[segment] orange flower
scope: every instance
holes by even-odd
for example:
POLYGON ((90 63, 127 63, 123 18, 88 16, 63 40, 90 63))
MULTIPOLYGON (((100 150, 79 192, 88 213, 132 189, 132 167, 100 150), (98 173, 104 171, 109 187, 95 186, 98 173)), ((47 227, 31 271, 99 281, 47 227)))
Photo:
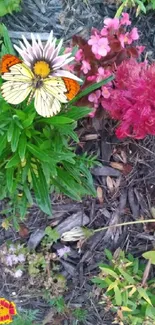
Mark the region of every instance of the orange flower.
POLYGON ((12 315, 16 315, 17 314, 15 304, 13 302, 9 302, 9 301, 3 298, 0 298, 0 324, 7 324, 11 322, 12 322, 12 315))

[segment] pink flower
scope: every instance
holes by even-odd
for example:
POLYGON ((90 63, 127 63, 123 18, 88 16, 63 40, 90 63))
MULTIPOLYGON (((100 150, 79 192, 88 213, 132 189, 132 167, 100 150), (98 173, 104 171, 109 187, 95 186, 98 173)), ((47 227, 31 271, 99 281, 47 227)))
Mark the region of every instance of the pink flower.
POLYGON ((100 37, 96 32, 92 35, 91 34, 91 38, 88 40, 88 44, 91 45, 92 45, 92 47, 97 44, 98 44, 98 39, 99 41, 100 37))
POLYGON ((104 26, 105 24, 106 28, 111 28, 115 30, 118 30, 120 24, 119 19, 120 18, 112 18, 114 19, 110 18, 106 18, 104 21, 104 26))
POLYGON ((138 50, 140 56, 141 52, 142 54, 145 49, 145 46, 136 46, 137 51, 138 50))
POLYGON ((85 75, 86 74, 90 71, 88 70, 91 70, 91 67, 88 61, 84 60, 82 62, 81 69, 85 75))
POLYGON ((66 49, 65 47, 64 53, 66 54, 72 52, 73 49, 71 47, 67 47, 66 49))
POLYGON ((94 117, 96 112, 96 108, 94 108, 94 110, 90 113, 89 114, 89 115, 92 119, 94 117))
POLYGON ((122 13, 122 18, 120 20, 120 25, 127 25, 125 26, 131 25, 131 21, 129 19, 129 14, 127 13, 122 13))
POLYGON ((138 40, 139 37, 137 28, 134 28, 130 31, 132 32, 128 32, 124 34, 120 34, 119 36, 119 40, 123 48, 124 48, 125 43, 126 44, 130 44, 128 45, 132 44, 133 41, 138 40))
POLYGON ((98 32, 94 32, 94 33, 88 41, 88 44, 91 45, 92 45, 92 51, 95 55, 97 59, 99 59, 102 57, 98 55, 98 41, 100 40, 100 36, 96 33, 98 32))
POLYGON ((118 37, 122 47, 124 48, 125 46, 125 44, 130 44, 128 43, 129 39, 128 37, 129 33, 125 33, 127 34, 120 34, 119 37, 118 37))
POLYGON ((75 60, 79 62, 79 60, 80 62, 82 58, 83 60, 83 51, 84 50, 80 49, 76 52, 75 56, 75 60))
POLYGON ((97 59, 101 59, 99 58, 106 56, 107 54, 110 50, 108 39, 104 37, 101 38, 97 41, 99 42, 97 42, 93 45, 92 46, 92 51, 96 56, 97 59))
POLYGON ((105 71, 103 67, 99 67, 98 70, 98 72, 96 78, 96 82, 100 82, 101 80, 105 79, 105 71))
POLYGON ((75 65, 73 64, 69 64, 71 65, 65 65, 64 68, 66 70, 74 73, 75 71, 75 65))
POLYGON ((96 81, 96 75, 91 75, 93 76, 88 76, 87 79, 89 81, 96 81))
POLYGON ((107 87, 106 86, 102 86, 101 88, 102 92, 102 96, 105 98, 109 98, 110 97, 110 93, 107 87))
POLYGON ((103 36, 107 36, 109 31, 109 29, 115 30, 115 31, 119 29, 120 23, 118 18, 112 18, 114 19, 110 18, 106 18, 104 21, 104 25, 105 25, 103 29, 101 31, 101 35, 103 36))
POLYGON ((101 90, 98 90, 94 92, 89 95, 88 98, 89 101, 95 104, 97 104, 97 108, 98 107, 99 101, 101 94, 101 90))
POLYGON ((139 38, 139 36, 138 31, 136 27, 134 27, 129 34, 132 40, 138 40, 139 38))

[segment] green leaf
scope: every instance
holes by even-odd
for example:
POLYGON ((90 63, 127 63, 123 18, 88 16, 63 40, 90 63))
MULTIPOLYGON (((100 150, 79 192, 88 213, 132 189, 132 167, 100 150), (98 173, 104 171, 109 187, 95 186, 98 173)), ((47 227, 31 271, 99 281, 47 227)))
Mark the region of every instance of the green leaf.
POLYGON ((92 112, 92 109, 88 107, 85 107, 71 106, 67 113, 65 113, 65 116, 70 118, 74 120, 78 120, 86 116, 91 112, 92 112))
POLYGON ((8 142, 12 142, 11 141, 13 134, 15 125, 13 121, 11 121, 10 125, 7 132, 7 138, 8 142))
POLYGON ((19 162, 20 164, 20 159, 18 154, 16 153, 7 163, 5 167, 5 168, 9 168, 18 166, 19 162))
POLYGON ((120 288, 119 290, 118 286, 115 286, 114 289, 115 294, 115 298, 117 306, 121 306, 122 302, 122 298, 120 288))
POLYGON ((59 131, 60 134, 67 136, 74 140, 74 141, 78 143, 79 141, 79 139, 76 133, 76 132, 73 131, 74 126, 73 124, 71 128, 71 125, 67 127, 62 125, 61 128, 58 129, 58 127, 57 128, 59 131))
POLYGON ((2 134, 4 135, 0 136, 0 154, 1 154, 3 150, 6 146, 7 142, 7 139, 6 134, 2 134))
POLYGON ((45 162, 49 162, 49 156, 46 152, 45 154, 45 151, 40 150, 37 146, 29 143, 28 142, 27 147, 30 153, 34 155, 34 157, 35 157, 41 161, 45 162))
POLYGON ((25 195, 25 193, 23 193, 21 197, 18 198, 19 202, 18 207, 19 205, 19 211, 21 220, 25 217, 27 210, 28 203, 27 198, 25 195))
POLYGON ((23 190, 28 201, 30 205, 30 207, 33 203, 33 199, 31 193, 27 184, 25 182, 23 189, 23 190))
POLYGON ((110 250, 106 249, 104 251, 109 261, 111 261, 113 258, 113 256, 110 250))
POLYGON ((23 160, 24 162, 25 156, 27 141, 26 135, 23 133, 20 137, 18 146, 18 150, 19 156, 22 162, 23 160))
POLYGON ((58 116, 53 116, 55 117, 41 119, 39 122, 44 122, 44 123, 56 126, 59 125, 69 124, 74 122, 74 120, 68 117, 62 116, 56 115, 58 116))
POLYGON ((49 195, 48 188, 45 177, 41 169, 39 167, 38 170, 38 176, 37 178, 32 168, 31 169, 31 173, 32 177, 33 187, 35 195, 36 201, 42 211, 47 214, 50 215, 52 214, 51 207, 50 199, 49 195))
POLYGON ((129 284, 132 283, 130 284, 135 284, 135 282, 134 278, 127 273, 120 267, 118 267, 118 269, 121 275, 123 275, 123 277, 127 280, 129 284))
POLYGON ((56 184, 58 184, 62 192, 66 193, 67 195, 71 197, 75 200, 80 201, 81 199, 79 191, 79 186, 70 175, 69 173, 68 173, 64 170, 60 168, 57 168, 57 175, 58 175, 57 179, 53 179, 53 183, 56 184))
POLYGON ((116 287, 118 286, 119 282, 119 280, 117 280, 113 282, 108 286, 107 292, 111 291, 112 290, 116 287))
POLYGON ((101 266, 99 267, 104 274, 109 275, 116 279, 118 279, 118 274, 109 268, 108 267, 106 268, 101 266))
POLYGON ((17 148, 18 144, 21 131, 17 125, 15 125, 11 140, 11 146, 12 152, 15 152, 17 148))
POLYGON ((33 122, 36 115, 36 112, 32 113, 31 112, 30 117, 29 115, 27 119, 26 117, 26 119, 22 121, 23 128, 27 128, 32 125, 33 122))
POLYGON ((127 0, 123 2, 119 7, 115 15, 116 18, 119 18, 121 15, 125 6, 126 6, 128 0, 127 0))
POLYGON ((14 168, 8 168, 6 171, 6 179, 7 187, 9 192, 12 192, 13 184, 14 170, 14 168))
MULTIPOLYGON (((9 36, 8 31, 5 25, 4 24, 0 24, 0 36, 1 34, 4 40, 4 44, 7 51, 7 53, 15 55, 15 51, 12 45, 12 43, 9 36)), ((2 16, 6 13, 5 12, 4 4, 2 4, 2 1, 1 0, 0 7, 0 16, 2 16), (3 10, 2 7, 2 5, 3 6, 3 10)), ((14 1, 16 0, 11 0, 14 1)))
POLYGON ((139 293, 141 298, 145 299, 146 300, 148 304, 152 306, 151 300, 150 299, 148 295, 147 294, 145 289, 141 287, 138 287, 137 290, 139 293))
POLYGON ((75 97, 70 101, 68 107, 70 107, 72 103, 76 102, 77 101, 83 97, 94 91, 102 86, 106 84, 114 79, 114 76, 113 75, 97 83, 95 83, 92 85, 88 87, 82 91, 75 97))
POLYGON ((146 8, 142 2, 143 1, 137 0, 136 1, 138 4, 141 11, 142 9, 142 13, 143 11, 146 15, 146 8))
POLYGON ((53 229, 49 226, 48 225, 45 229, 45 236, 46 234, 49 238, 48 239, 54 243, 55 242, 56 243, 60 237, 60 234, 54 229, 53 229))
POLYGON ((149 251, 142 254, 142 255, 145 259, 149 259, 151 263, 151 264, 155 265, 155 250, 151 250, 153 251, 149 251))

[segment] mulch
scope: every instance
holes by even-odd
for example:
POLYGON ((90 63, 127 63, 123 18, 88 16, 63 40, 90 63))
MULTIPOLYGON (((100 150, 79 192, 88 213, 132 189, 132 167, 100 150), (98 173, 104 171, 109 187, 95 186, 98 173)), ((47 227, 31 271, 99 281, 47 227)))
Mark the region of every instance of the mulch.
MULTIPOLYGON (((61 223, 66 219, 78 213, 82 216, 86 215, 89 219, 88 228, 97 229, 104 226, 129 221, 152 218, 151 209, 155 204, 155 138, 148 136, 142 141, 136 141, 129 139, 120 142, 115 136, 113 131, 114 127, 113 123, 107 120, 93 119, 93 121, 87 120, 85 124, 80 124, 78 130, 84 153, 96 154, 102 165, 92 170, 95 184, 98 190, 98 199, 93 199, 89 197, 78 203, 63 197, 52 197, 54 221, 61 223)), ((151 248, 155 239, 153 225, 137 225, 114 228, 96 233, 83 244, 79 254, 75 244, 69 243, 71 252, 66 259, 60 258, 60 271, 67 279, 69 288, 65 295, 66 303, 71 307, 81 307, 89 311, 84 324, 89 325, 111 325, 113 319, 112 315, 104 311, 103 307, 98 304, 99 297, 92 286, 91 279, 97 272, 97 263, 105 260, 104 248, 108 248, 115 251, 118 247, 140 257, 144 251, 151 248)), ((104 17, 113 17, 116 11, 115 5, 102 0, 56 0, 23 0, 21 12, 6 16, 2 20, 8 28, 12 36, 13 42, 17 42, 17 35, 19 38, 19 32, 38 32, 45 40, 48 32, 53 29, 56 37, 63 37, 67 43, 75 33, 88 38, 92 26, 99 28, 103 26, 104 17)), ((27 279, 27 275, 22 279, 12 282, 11 276, 2 273, 0 295, 12 300, 22 309, 27 308, 38 309, 37 320, 41 321, 51 310, 47 303, 41 298, 42 293, 27 292, 24 284, 27 279)), ((142 14, 136 18, 133 8, 130 12, 133 23, 140 30, 140 44, 146 46, 147 58, 153 63, 155 59, 154 47, 155 43, 155 28, 154 24, 155 12, 151 11, 146 16, 142 14)), ((35 206, 30 209, 28 217, 24 224, 29 229, 29 235, 34 234, 37 229, 43 229, 52 222, 35 206)), ((27 242, 29 238, 24 239, 13 229, 6 230, 0 229, 0 245, 7 240, 27 242)), ((58 324, 73 325, 73 321, 66 317, 60 319, 55 316, 53 320, 43 323, 54 325, 58 324)), ((53 245, 53 251, 57 250, 57 245, 53 245)), ((1 202, 1 210, 5 203, 1 202)), ((59 248, 63 244, 59 243, 59 248)))

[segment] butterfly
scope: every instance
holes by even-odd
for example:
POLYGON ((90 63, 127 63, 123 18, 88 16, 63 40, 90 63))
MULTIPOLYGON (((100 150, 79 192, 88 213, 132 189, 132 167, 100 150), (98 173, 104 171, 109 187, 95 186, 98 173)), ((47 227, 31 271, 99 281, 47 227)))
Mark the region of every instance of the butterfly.
POLYGON ((34 106, 39 115, 46 117, 50 117, 60 112, 61 108, 61 103, 66 103, 74 98, 79 91, 80 87, 77 81, 66 77, 60 77, 48 76, 44 78, 42 76, 44 67, 47 63, 43 61, 38 61, 38 66, 39 72, 37 74, 26 65, 22 60, 15 56, 10 54, 7 54, 2 57, 0 65, 0 70, 2 78, 6 81, 1 85, 1 93, 3 97, 8 103, 12 104, 17 105, 24 101, 28 96, 28 105, 34 98, 34 106))

